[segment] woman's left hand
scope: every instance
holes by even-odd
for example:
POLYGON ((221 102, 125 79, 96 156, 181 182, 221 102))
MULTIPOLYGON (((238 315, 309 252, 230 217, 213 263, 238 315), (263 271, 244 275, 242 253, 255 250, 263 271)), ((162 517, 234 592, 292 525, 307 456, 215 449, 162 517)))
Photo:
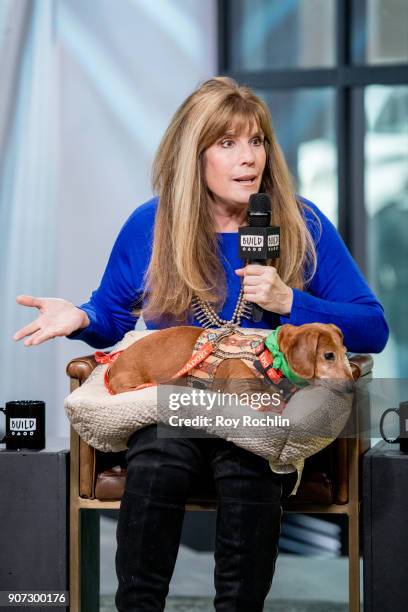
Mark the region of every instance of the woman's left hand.
POLYGON ((243 278, 243 284, 244 290, 243 299, 257 304, 263 309, 287 316, 290 314, 293 301, 293 290, 282 281, 275 267, 256 264, 248 264, 244 268, 236 269, 235 273, 243 278))

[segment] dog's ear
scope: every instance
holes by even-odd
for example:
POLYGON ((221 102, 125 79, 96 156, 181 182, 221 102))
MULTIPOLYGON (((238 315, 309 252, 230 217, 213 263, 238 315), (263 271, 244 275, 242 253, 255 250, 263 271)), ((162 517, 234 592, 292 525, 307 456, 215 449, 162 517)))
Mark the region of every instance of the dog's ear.
POLYGON ((332 328, 334 332, 336 332, 339 336, 342 343, 343 343, 344 337, 343 333, 339 327, 333 324, 327 324, 328 327, 332 328))
POLYGON ((281 327, 278 333, 278 343, 280 351, 286 356, 288 350, 293 341, 294 337, 298 331, 299 327, 291 324, 285 324, 281 326, 281 327))
POLYGON ((293 372, 302 378, 309 379, 313 378, 315 371, 315 367, 317 348, 320 332, 320 330, 316 329, 305 330, 295 326, 291 326, 294 330, 289 330, 283 335, 281 344, 281 331, 279 334, 279 345, 280 349, 284 354, 289 365, 293 372))

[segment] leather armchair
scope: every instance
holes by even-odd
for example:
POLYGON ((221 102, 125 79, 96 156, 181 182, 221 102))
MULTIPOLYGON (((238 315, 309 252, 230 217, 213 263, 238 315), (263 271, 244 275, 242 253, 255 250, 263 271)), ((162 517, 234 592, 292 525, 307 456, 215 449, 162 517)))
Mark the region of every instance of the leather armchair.
MULTIPOLYGON (((285 511, 347 514, 349 518, 349 591, 350 611, 359 611, 359 516, 360 506, 359 475, 361 455, 370 447, 370 440, 357 436, 340 437, 323 450, 306 460, 301 482, 296 496, 292 496, 282 505, 285 511)), ((86 589, 80 587, 81 573, 87 572, 87 565, 80 560, 81 547, 79 510, 86 509, 119 508, 121 497, 123 493, 126 474, 125 450, 119 453, 104 453, 87 445, 71 427, 71 520, 70 609, 74 612, 81 610, 81 601, 86 600, 86 589)), ((209 473, 196 486, 186 506, 186 510, 214 510, 216 506, 215 488, 209 473)), ((71 391, 83 383, 97 365, 93 356, 85 356, 71 360, 67 366, 67 373, 71 381, 71 391)), ((353 355, 349 357, 355 380, 362 378, 370 380, 373 362, 371 355, 353 355)), ((351 417, 358 426, 358 407, 355 402, 351 417)))

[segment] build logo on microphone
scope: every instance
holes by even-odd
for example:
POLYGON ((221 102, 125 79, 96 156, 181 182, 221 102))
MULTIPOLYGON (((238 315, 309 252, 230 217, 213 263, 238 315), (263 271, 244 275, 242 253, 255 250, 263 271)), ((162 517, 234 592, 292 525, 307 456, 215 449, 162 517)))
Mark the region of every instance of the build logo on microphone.
POLYGON ((280 241, 280 235, 278 234, 270 234, 272 235, 268 235, 268 247, 270 248, 274 248, 279 247, 280 241))
POLYGON ((280 227, 243 227, 239 228, 239 257, 248 261, 255 260, 265 260, 273 258, 278 258, 280 255, 280 227))
POLYGON ((246 248, 247 249, 255 251, 256 250, 262 250, 264 243, 264 237, 257 235, 245 235, 244 233, 241 237, 241 246, 245 252, 246 248))

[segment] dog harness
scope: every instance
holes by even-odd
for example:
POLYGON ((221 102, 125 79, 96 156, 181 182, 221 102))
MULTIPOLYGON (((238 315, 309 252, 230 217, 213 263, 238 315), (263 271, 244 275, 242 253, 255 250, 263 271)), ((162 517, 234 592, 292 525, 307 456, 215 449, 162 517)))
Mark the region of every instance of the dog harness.
MULTIPOLYGON (((186 374, 199 363, 205 359, 213 350, 212 344, 208 343, 192 355, 192 356, 188 361, 176 374, 172 376, 170 380, 177 378, 186 374)), ((111 366, 117 359, 124 350, 120 350, 113 353, 105 353, 101 351, 98 351, 94 353, 95 360, 101 364, 108 364, 108 367, 105 372, 104 377, 104 383, 106 388, 110 394, 114 394, 109 384, 109 378, 108 374, 111 366)), ((157 385, 156 381, 155 382, 144 383, 132 389, 133 390, 137 390, 157 385)))
MULTIPOLYGON (((256 377, 265 381, 275 389, 281 396, 282 407, 298 389, 297 385, 301 385, 306 382, 295 374, 290 369, 283 354, 279 350, 277 339, 279 327, 271 333, 261 330, 252 333, 246 333, 234 326, 227 326, 219 329, 205 329, 196 341, 192 356, 182 368, 172 376, 170 380, 175 379, 187 374, 186 381, 187 386, 206 388, 213 384, 216 371, 223 360, 232 358, 242 360, 249 368, 256 377)), ((108 364, 104 377, 104 384, 110 394, 115 394, 110 387, 108 374, 110 367, 123 351, 108 353, 98 351, 93 354, 97 362, 101 364, 108 364)), ((154 381, 139 385, 131 390, 137 390, 156 385, 154 381)))

